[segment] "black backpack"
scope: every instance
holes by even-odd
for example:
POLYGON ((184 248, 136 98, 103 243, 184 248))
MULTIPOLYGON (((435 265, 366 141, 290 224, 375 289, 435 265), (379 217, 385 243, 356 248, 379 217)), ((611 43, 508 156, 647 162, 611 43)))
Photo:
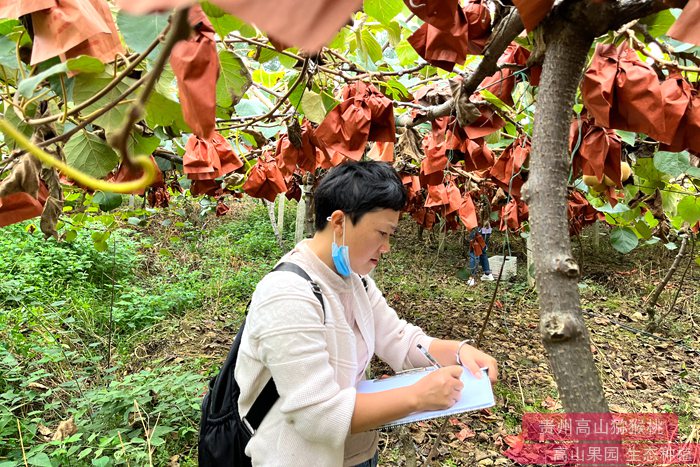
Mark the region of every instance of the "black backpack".
MULTIPOLYGON (((238 401, 240 389, 234 377, 235 366, 245 324, 245 320, 237 333, 230 351, 218 375, 210 380, 208 391, 203 400, 199 436, 198 455, 199 467, 248 467, 252 465, 251 460, 245 453, 245 447, 279 396, 274 381, 270 378, 246 415, 241 417, 238 410, 238 401)), ((325 319, 325 307, 320 288, 301 267, 293 263, 280 263, 272 270, 294 272, 308 281, 323 310, 325 319)))

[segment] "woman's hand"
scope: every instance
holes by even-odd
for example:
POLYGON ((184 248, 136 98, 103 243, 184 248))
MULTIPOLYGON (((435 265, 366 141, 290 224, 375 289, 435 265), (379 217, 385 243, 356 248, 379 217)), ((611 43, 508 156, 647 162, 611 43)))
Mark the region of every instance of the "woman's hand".
POLYGON ((431 410, 440 410, 449 408, 457 402, 461 397, 461 392, 464 385, 460 379, 463 369, 461 366, 453 365, 437 369, 421 379, 412 386, 416 400, 416 411, 431 410))
POLYGON ((478 378, 481 378, 482 373, 481 368, 488 368, 488 375, 491 382, 497 382, 498 372, 497 361, 489 355, 470 345, 466 344, 461 347, 459 358, 463 365, 474 375, 478 378))

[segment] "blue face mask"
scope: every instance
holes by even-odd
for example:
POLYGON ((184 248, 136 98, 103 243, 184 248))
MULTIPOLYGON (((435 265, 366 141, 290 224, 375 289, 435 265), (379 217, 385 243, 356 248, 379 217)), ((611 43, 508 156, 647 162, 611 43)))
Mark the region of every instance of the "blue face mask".
POLYGON ((338 246, 335 240, 335 233, 332 245, 332 259, 336 270, 342 277, 349 277, 353 272, 350 265, 349 252, 348 246, 345 243, 345 223, 343 223, 343 246, 338 246))

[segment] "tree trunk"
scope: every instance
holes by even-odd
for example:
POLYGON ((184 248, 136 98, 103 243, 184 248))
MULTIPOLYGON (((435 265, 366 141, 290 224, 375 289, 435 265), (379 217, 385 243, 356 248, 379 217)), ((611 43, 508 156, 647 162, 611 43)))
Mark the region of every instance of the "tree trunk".
POLYGON ((526 262, 526 271, 527 283, 529 287, 535 286, 534 263, 532 248, 532 232, 530 232, 526 239, 526 255, 527 253, 526 262))
POLYGON ((275 236, 277 240, 278 244, 283 251, 284 249, 283 240, 278 229, 277 223, 275 218, 274 203, 267 200, 263 198, 263 201, 267 208, 271 225, 275 236))
POLYGON ((304 187, 303 194, 305 201, 305 219, 304 234, 305 238, 309 238, 313 236, 315 228, 314 227, 314 216, 315 208, 314 210, 313 190, 315 179, 314 175, 311 173, 307 173, 304 178, 304 187))
POLYGON ((283 244, 284 236, 284 225, 285 205, 286 197, 284 193, 282 193, 277 196, 278 207, 277 220, 277 230, 281 239, 283 244))
POLYGON ((295 230, 295 244, 299 243, 304 237, 305 232, 306 208, 306 202, 305 187, 302 186, 302 194, 299 201, 297 205, 296 215, 295 230))
POLYGON ((540 308, 540 330, 549 358, 564 409, 568 412, 608 412, 608 407, 590 348, 588 332, 582 319, 578 287, 579 269, 572 255, 567 220, 567 182, 569 170, 568 134, 574 97, 593 37, 565 20, 554 19, 545 30, 545 40, 547 47, 537 105, 533 136, 533 150, 530 160, 530 175, 527 189, 532 239, 531 243, 540 308))

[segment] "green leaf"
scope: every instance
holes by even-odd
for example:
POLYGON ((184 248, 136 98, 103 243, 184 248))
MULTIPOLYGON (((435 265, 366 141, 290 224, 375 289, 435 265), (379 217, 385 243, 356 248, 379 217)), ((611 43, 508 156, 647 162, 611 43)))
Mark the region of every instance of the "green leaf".
POLYGON ((376 19, 383 24, 388 25, 395 16, 400 13, 403 7, 403 0, 364 0, 364 11, 369 15, 376 19))
POLYGON ((12 41, 12 40, 5 36, 0 36, 0 65, 7 67, 11 69, 18 69, 19 65, 17 60, 16 49, 16 42, 12 41))
POLYGON ((136 132, 132 132, 127 141, 127 148, 130 154, 135 155, 150 155, 159 146, 161 142, 159 138, 155 136, 146 137, 136 132))
MULTIPOLYGON (((130 15, 121 10, 117 13, 117 25, 128 47, 137 53, 142 53, 151 45, 168 24, 169 14, 130 15)), ((157 54, 161 46, 159 45, 149 56, 153 56, 157 54)))
POLYGON ((635 223, 635 229, 641 238, 648 239, 652 236, 652 232, 648 225, 644 222, 640 220, 635 223))
POLYGON ((653 213, 649 210, 648 209, 644 216, 645 221, 652 229, 656 227, 659 223, 659 221, 654 217, 653 213))
POLYGON ((41 467, 52 467, 52 463, 51 463, 50 459, 46 453, 41 452, 33 456, 26 461, 29 465, 41 467))
POLYGON ((122 195, 117 193, 99 191, 93 196, 93 201, 99 205, 101 211, 106 212, 113 210, 121 206, 123 201, 122 195))
POLYGON ((668 10, 664 10, 646 17, 640 20, 639 22, 647 26, 647 30, 651 36, 657 38, 660 36, 665 35, 675 21, 676 19, 672 13, 668 10))
MULTIPOLYGON (((16 128, 25 136, 29 139, 33 133, 33 127, 25 122, 16 114, 14 109, 8 108, 4 114, 4 118, 16 128)), ((16 144, 15 140, 7 135, 2 134, 4 140, 10 149, 15 149, 16 144)), ((36 106, 32 105, 30 109, 28 109, 28 114, 31 115, 36 106)))
POLYGON ((654 159, 646 157, 644 158, 638 158, 636 163, 634 166, 634 173, 637 178, 643 179, 644 182, 641 188, 645 193, 650 194, 657 188, 662 188, 665 186, 665 182, 669 177, 654 167, 654 159))
POLYGON ((269 111, 267 107, 258 100, 245 99, 241 99, 235 106, 235 111, 236 115, 244 117, 255 116, 263 115, 269 111))
POLYGON ((213 4, 207 1, 201 1, 201 7, 205 14, 210 18, 219 18, 225 15, 226 13, 224 10, 213 4))
POLYGON ((687 196, 678 203, 677 208, 677 212, 683 219, 685 221, 692 226, 696 224, 700 219, 700 198, 693 196, 687 196))
MULTIPOLYGON (((288 98, 289 102, 298 110, 300 106, 302 96, 306 89, 303 81, 299 85, 294 88, 288 98)), ((287 88, 288 90, 295 83, 300 73, 295 73, 290 75, 286 78, 287 88)))
POLYGON ((95 178, 102 178, 117 166, 119 161, 119 157, 114 150, 101 139, 93 134, 83 130, 73 135, 64 147, 64 153, 68 164, 73 167, 95 178))
POLYGON ((301 111, 311 122, 319 124, 322 122, 326 115, 325 109, 321 95, 313 91, 306 90, 301 99, 301 111))
POLYGON ((66 64, 69 71, 77 73, 102 73, 105 68, 104 63, 98 59, 94 57, 86 55, 81 55, 81 56, 67 60, 66 64))
MULTIPOLYGON (((110 458, 106 456, 102 456, 101 458, 95 459, 92 460, 92 465, 96 467, 106 467, 112 463, 111 459, 110 458)), ((104 250, 100 250, 96 244, 96 248, 100 251, 106 251, 104 250)))
POLYGON ((392 98, 400 100, 403 98, 411 96, 408 89, 399 81, 395 78, 390 78, 386 83, 388 93, 392 94, 392 98))
POLYGON ((67 230, 65 234, 65 241, 70 243, 71 242, 75 241, 77 237, 77 231, 75 230, 67 230))
POLYGON ((636 138, 636 134, 637 133, 628 131, 620 130, 614 130, 620 137, 624 143, 625 143, 631 146, 634 146, 636 138))
POLYGON ((170 99, 159 92, 153 92, 146 106, 146 121, 150 127, 159 126, 175 126, 183 131, 187 131, 188 127, 184 120, 180 104, 170 99))
POLYGON ((677 152, 672 152, 660 151, 654 154, 654 165, 656 169, 669 175, 672 177, 678 177, 685 173, 690 167, 691 169, 689 154, 687 151, 677 152))
POLYGON ((383 57, 382 48, 372 33, 368 29, 363 29, 361 33, 362 39, 361 43, 362 49, 369 57, 375 63, 380 61, 383 57))
POLYGON ((505 103, 498 97, 491 92, 485 89, 480 91, 483 98, 488 102, 495 106, 499 109, 509 114, 515 114, 516 112, 509 106, 505 103))
MULTIPOLYGON (((73 92, 73 97, 75 104, 79 104, 89 99, 106 87, 112 80, 112 76, 105 74, 96 75, 92 74, 80 74, 75 79, 75 84, 73 92)), ((121 103, 108 111, 103 115, 96 119, 94 123, 102 127, 108 132, 118 129, 124 120, 128 107, 126 103, 121 103)), ((103 97, 86 108, 81 111, 81 115, 86 115, 99 109, 118 99, 121 94, 135 81, 130 78, 125 78, 112 89, 103 97)))
POLYGON ((94 242, 105 242, 109 239, 111 235, 111 231, 94 231, 91 233, 91 237, 94 242))
POLYGON ((8 34, 17 26, 21 25, 20 21, 16 19, 2 19, 0 22, 0 36, 4 36, 8 34))
POLYGON ((76 73, 100 73, 104 71, 104 65, 99 59, 89 56, 84 55, 70 59, 65 62, 54 65, 42 72, 23 80, 19 83, 18 90, 21 95, 28 98, 30 98, 38 84, 49 77, 70 71, 76 73))
POLYGON ((610 235, 610 240, 613 248, 619 252, 624 254, 628 253, 638 246, 638 240, 637 236, 633 230, 627 227, 614 228, 610 235))
POLYGON ((238 103, 252 83, 252 78, 250 72, 245 65, 242 59, 234 53, 223 49, 219 54, 221 72, 216 87, 217 105, 225 108, 229 108, 238 103))
POLYGON ((219 17, 214 17, 210 16, 209 18, 215 31, 221 38, 225 37, 230 33, 237 30, 245 37, 251 36, 251 30, 254 31, 251 27, 241 20, 229 14, 225 14, 219 17))
POLYGON ((279 80, 283 78, 285 74, 284 71, 276 72, 268 72, 263 69, 257 69, 252 73, 252 77, 253 81, 269 89, 273 89, 279 80))
POLYGON ((265 48, 260 50, 260 54, 258 58, 258 62, 262 64, 272 61, 276 58, 279 62, 282 67, 287 68, 291 68, 297 63, 297 59, 281 53, 275 50, 265 48))
POLYGON ((64 73, 67 71, 67 67, 66 63, 59 63, 33 76, 23 79, 18 86, 18 91, 22 97, 28 98, 32 96, 37 86, 45 79, 49 77, 60 73, 64 73))
POLYGON ((394 21, 390 21, 389 25, 386 25, 386 30, 389 36, 389 42, 392 47, 396 47, 401 40, 401 27, 398 22, 394 21))
POLYGON ((346 48, 347 30, 346 28, 342 28, 328 45, 328 49, 343 50, 343 52, 346 48))

